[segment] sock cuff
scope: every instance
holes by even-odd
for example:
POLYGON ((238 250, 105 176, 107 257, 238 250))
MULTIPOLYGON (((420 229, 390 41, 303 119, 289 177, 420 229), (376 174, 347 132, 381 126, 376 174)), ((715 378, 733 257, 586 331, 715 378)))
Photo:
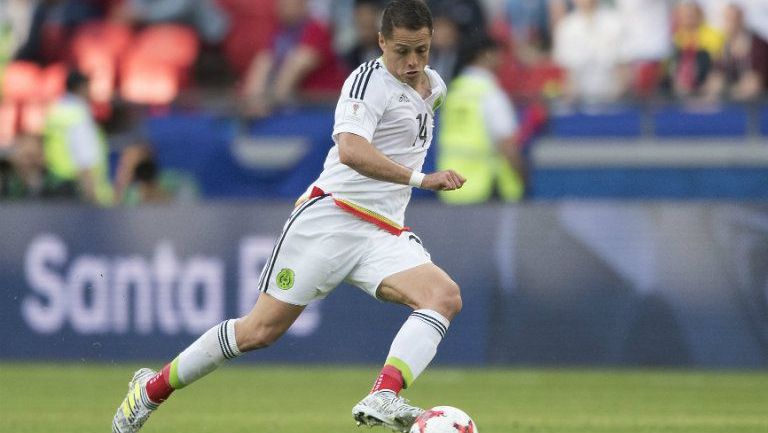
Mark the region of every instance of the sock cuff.
POLYGON ((431 326, 440 334, 441 338, 444 337, 450 324, 449 320, 439 313, 433 310, 427 309, 419 309, 413 311, 410 316, 411 317, 422 321, 431 326))
POLYGON ((385 367, 389 366, 393 367, 399 371, 402 377, 403 381, 403 388, 408 388, 415 378, 409 365, 404 361, 398 358, 393 356, 389 356, 385 363, 385 367))
POLYGON ((235 324, 236 320, 232 319, 222 321, 217 330, 219 343, 223 354, 226 359, 232 359, 242 354, 241 353, 237 346, 235 335, 235 324))

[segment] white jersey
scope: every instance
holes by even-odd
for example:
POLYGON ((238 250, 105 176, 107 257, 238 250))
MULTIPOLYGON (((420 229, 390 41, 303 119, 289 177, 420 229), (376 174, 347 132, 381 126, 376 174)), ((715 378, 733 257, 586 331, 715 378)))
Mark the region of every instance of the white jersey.
POLYGON ((425 71, 430 81, 431 95, 424 100, 415 89, 400 81, 387 71, 382 58, 361 64, 345 81, 335 112, 335 122, 332 136, 335 144, 330 150, 326 158, 323 171, 315 182, 308 188, 308 192, 317 187, 330 194, 335 198, 375 218, 402 226, 406 208, 411 196, 411 186, 376 180, 363 175, 340 162, 337 139, 339 134, 345 132, 356 134, 364 138, 390 159, 406 167, 420 171, 432 141, 435 112, 445 99, 446 85, 437 72, 427 67, 425 71))

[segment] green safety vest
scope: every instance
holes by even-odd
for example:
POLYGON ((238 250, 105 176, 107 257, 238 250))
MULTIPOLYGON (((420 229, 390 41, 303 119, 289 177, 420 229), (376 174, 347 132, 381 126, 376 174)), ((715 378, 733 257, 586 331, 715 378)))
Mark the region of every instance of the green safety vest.
POLYGON ((438 170, 453 169, 466 178, 467 182, 459 190, 438 192, 439 199, 450 204, 470 204, 484 202, 491 198, 495 186, 501 199, 507 201, 517 201, 522 197, 524 188, 521 177, 510 165, 504 155, 498 152, 486 128, 482 107, 482 102, 485 96, 496 90, 493 84, 484 79, 464 74, 458 77, 451 83, 441 115, 437 164, 438 170))
MULTIPOLYGON (((54 104, 50 109, 46 118, 44 132, 44 154, 47 167, 55 182, 78 182, 78 169, 73 160, 71 154, 69 140, 69 130, 75 125, 86 120, 89 114, 81 107, 73 105, 54 104)), ((108 176, 108 149, 103 139, 100 143, 102 148, 101 156, 95 170, 94 177, 95 191, 98 202, 102 205, 111 205, 113 200, 113 191, 108 176)))

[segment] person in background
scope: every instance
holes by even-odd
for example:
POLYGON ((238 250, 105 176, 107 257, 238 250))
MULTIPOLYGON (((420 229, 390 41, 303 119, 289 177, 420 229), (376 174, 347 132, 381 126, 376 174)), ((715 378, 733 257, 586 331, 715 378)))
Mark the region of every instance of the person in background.
POLYGON ((427 3, 433 12, 435 18, 442 16, 448 16, 457 25, 459 33, 464 37, 471 37, 484 34, 487 28, 485 13, 483 6, 479 0, 428 0, 427 3))
POLYGON ((520 151, 517 119, 512 104, 504 91, 499 85, 494 73, 500 62, 500 45, 490 37, 481 35, 470 40, 462 51, 461 60, 464 65, 460 74, 450 84, 440 124, 439 147, 437 166, 438 170, 453 168, 471 180, 460 189, 447 193, 439 190, 438 195, 443 202, 451 204, 473 204, 485 202, 495 197, 504 201, 518 201, 524 196, 524 179, 525 168, 520 151))
POLYGON ((434 69, 443 77, 447 80, 451 79, 455 76, 456 72, 462 34, 458 23, 450 12, 444 10, 434 15, 434 34, 431 47, 430 67, 434 69))
POLYGON ((124 0, 112 9, 112 18, 136 24, 155 24, 169 22, 184 24, 194 28, 204 42, 214 45, 223 41, 229 30, 229 19, 215 0, 124 0))
POLYGON ((128 206, 136 206, 146 204, 168 204, 174 202, 189 202, 195 200, 198 196, 198 189, 195 181, 188 176, 175 170, 161 170, 150 144, 140 141, 126 147, 121 153, 117 166, 115 176, 115 191, 116 203, 128 206))
POLYGON ((355 0, 353 13, 355 33, 355 43, 352 48, 348 51, 344 57, 348 67, 352 69, 367 61, 375 59, 381 55, 381 51, 378 45, 378 35, 379 19, 382 9, 378 0, 355 0))
POLYGON ((564 102, 609 103, 614 102, 624 94, 625 86, 621 72, 621 49, 623 38, 621 20, 615 9, 599 6, 598 0, 576 0, 574 10, 559 21, 554 31, 553 59, 565 69, 567 77, 564 92, 564 102))
POLYGON ((44 136, 44 153, 46 166, 58 188, 63 188, 67 185, 71 185, 81 200, 93 204, 105 206, 112 203, 112 190, 108 175, 108 150, 90 110, 88 99, 88 78, 77 70, 72 70, 67 74, 65 94, 52 105, 45 119, 44 136))
POLYGON ((23 134, 16 137, 13 144, 4 155, 0 156, 0 199, 10 200, 54 197, 58 194, 67 196, 67 192, 55 190, 45 166, 42 143, 42 139, 39 135, 23 134))
POLYGON ((721 58, 715 65, 715 69, 709 78, 707 93, 714 98, 723 96, 731 100, 740 101, 752 100, 758 96, 762 90, 762 82, 754 64, 753 47, 755 39, 752 33, 746 28, 743 11, 737 4, 729 4, 724 11, 724 27, 725 41, 721 58))
POLYGON ((704 20, 700 6, 696 2, 687 1, 678 5, 675 13, 674 50, 669 67, 669 79, 673 95, 683 98, 697 98, 706 96, 705 84, 714 68, 715 61, 719 61, 722 51, 724 39, 723 34, 707 24, 704 20))
POLYGON ((742 8, 748 29, 753 33, 752 54, 752 60, 754 67, 761 79, 763 88, 768 88, 768 2, 765 0, 738 0, 738 3, 742 8))
POLYGON ((621 19, 624 36, 621 48, 621 58, 623 73, 633 96, 642 99, 646 99, 657 96, 663 76, 663 63, 669 58, 672 48, 671 21, 671 0, 616 0, 616 7, 621 19))
POLYGON ((516 50, 523 57, 539 56, 543 52, 549 50, 551 43, 549 23, 549 0, 506 0, 504 7, 504 19, 509 24, 516 50))
POLYGON ((274 107, 286 105, 296 100, 311 101, 328 101, 338 96, 345 77, 346 71, 341 60, 337 58, 331 43, 331 33, 325 24, 311 17, 307 0, 277 0, 278 27, 268 47, 256 54, 244 78, 243 88, 244 106, 244 115, 251 117, 263 117, 269 115, 274 107))
MULTIPOLYGON (((31 11, 31 20, 24 32, 26 38, 19 46, 13 58, 28 61, 43 65, 67 60, 69 39, 72 32, 78 25, 93 19, 98 19, 104 16, 108 0, 40 0, 34 2, 31 11)), ((6 8, 6 4, 1 7, 6 8)), ((9 12, 13 11, 9 7, 9 12)))

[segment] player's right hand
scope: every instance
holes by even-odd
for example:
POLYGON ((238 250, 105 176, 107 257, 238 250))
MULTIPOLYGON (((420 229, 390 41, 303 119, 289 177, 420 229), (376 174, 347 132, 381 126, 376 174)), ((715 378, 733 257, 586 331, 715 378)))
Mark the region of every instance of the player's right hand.
POLYGON ((439 191, 446 191, 459 189, 466 181, 466 179, 455 171, 449 169, 427 174, 424 178, 422 182, 421 188, 439 191))

